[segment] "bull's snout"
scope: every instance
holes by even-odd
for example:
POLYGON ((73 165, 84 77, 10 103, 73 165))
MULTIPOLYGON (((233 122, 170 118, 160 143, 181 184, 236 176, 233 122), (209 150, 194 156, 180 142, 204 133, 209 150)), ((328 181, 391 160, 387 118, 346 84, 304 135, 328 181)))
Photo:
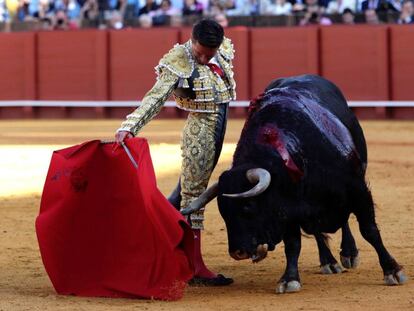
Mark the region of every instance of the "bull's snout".
POLYGON ((230 252, 230 256, 234 259, 237 260, 241 260, 250 258, 248 254, 246 252, 239 250, 238 250, 234 252, 230 252))

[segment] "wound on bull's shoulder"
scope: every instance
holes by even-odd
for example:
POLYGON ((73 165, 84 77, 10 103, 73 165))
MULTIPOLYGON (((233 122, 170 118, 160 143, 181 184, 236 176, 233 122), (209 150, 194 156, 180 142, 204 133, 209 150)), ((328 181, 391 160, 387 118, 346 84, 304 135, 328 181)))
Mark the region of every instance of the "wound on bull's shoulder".
POLYGON ((287 138, 285 134, 284 136, 283 130, 280 129, 275 125, 268 124, 261 128, 259 132, 259 139, 258 143, 265 145, 267 145, 279 153, 284 162, 284 164, 292 181, 296 183, 300 181, 304 174, 302 170, 297 166, 287 148, 287 138))

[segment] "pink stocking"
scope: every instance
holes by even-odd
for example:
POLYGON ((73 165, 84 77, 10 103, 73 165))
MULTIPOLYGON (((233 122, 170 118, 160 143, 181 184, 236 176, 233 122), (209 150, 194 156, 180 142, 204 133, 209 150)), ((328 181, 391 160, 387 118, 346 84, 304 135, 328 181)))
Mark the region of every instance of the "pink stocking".
POLYGON ((195 272, 195 276, 199 277, 210 278, 215 278, 217 275, 213 272, 208 269, 205 264, 202 257, 201 250, 201 230, 199 229, 193 229, 194 237, 194 260, 195 272))

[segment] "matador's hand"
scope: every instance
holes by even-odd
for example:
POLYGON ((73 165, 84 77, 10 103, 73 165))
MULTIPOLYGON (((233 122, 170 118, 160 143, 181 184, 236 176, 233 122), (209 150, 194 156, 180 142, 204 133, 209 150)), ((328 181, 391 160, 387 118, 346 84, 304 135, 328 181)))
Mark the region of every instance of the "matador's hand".
POLYGON ((115 135, 115 139, 118 144, 120 144, 122 142, 127 138, 132 138, 133 136, 131 132, 127 131, 118 131, 115 135))

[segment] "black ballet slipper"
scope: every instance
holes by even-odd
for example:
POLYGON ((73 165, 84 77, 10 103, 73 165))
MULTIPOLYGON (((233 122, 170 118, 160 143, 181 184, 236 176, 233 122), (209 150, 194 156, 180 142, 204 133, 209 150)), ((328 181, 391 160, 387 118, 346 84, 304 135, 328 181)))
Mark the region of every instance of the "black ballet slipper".
POLYGON ((218 274, 216 277, 212 278, 201 277, 195 276, 187 283, 191 286, 226 286, 231 284, 234 282, 232 278, 228 278, 221 274, 218 274))

